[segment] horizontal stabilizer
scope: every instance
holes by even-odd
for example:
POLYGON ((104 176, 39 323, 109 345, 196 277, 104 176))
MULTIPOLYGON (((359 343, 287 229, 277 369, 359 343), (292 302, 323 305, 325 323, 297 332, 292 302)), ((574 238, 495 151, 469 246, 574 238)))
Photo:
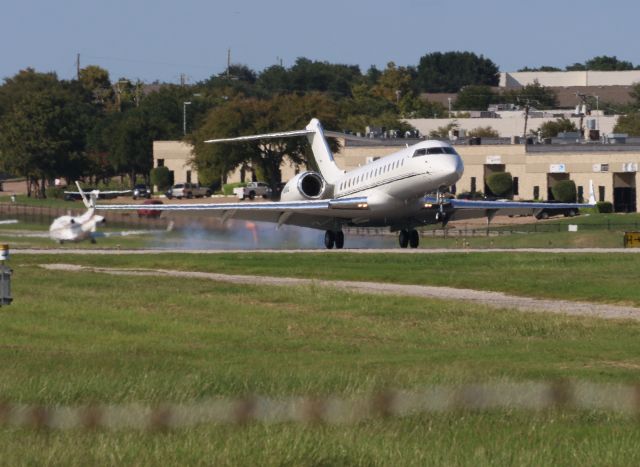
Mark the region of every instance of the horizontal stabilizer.
POLYGON ((237 137, 216 139, 212 139, 204 141, 206 143, 219 143, 232 142, 247 141, 265 139, 272 139, 293 137, 304 136, 314 133, 314 130, 300 130, 254 135, 243 136, 237 137))

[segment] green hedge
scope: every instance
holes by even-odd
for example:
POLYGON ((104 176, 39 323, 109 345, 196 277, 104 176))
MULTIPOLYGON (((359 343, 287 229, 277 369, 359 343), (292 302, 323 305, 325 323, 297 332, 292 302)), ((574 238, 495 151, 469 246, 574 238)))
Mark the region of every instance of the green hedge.
POLYGON ((500 172, 489 175, 486 179, 486 183, 493 195, 499 197, 511 197, 513 190, 513 180, 512 175, 508 172, 500 172))
POLYGON ((596 202, 596 207, 599 213, 613 213, 613 204, 610 202, 606 201, 596 202))
POLYGON ((551 189, 555 201, 565 203, 575 203, 577 198, 577 192, 575 182, 572 180, 563 180, 556 183, 551 189))

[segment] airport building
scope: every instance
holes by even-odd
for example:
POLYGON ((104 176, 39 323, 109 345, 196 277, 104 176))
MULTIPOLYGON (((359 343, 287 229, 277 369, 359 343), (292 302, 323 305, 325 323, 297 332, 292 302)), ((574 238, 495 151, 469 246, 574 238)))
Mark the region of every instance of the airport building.
MULTIPOLYGON (((558 181, 570 179, 576 183, 579 196, 588 198, 589 182, 593 180, 596 200, 612 202, 616 212, 635 212, 640 204, 639 194, 636 188, 638 167, 640 163, 640 143, 618 141, 614 144, 580 144, 576 143, 550 144, 511 144, 507 141, 500 141, 505 144, 469 144, 470 140, 453 142, 463 160, 465 167, 464 175, 453 189, 458 193, 474 191, 488 192, 484 182, 487 176, 496 172, 510 172, 514 181, 514 198, 522 200, 540 199, 553 200, 551 189, 558 181)), ((342 169, 349 170, 389 154, 414 141, 399 139, 369 141, 344 141, 341 151, 336 156, 336 162, 342 169)), ((155 141, 154 146, 154 166, 164 165, 174 172, 175 182, 197 182, 197 171, 188 164, 191 157, 191 147, 187 144, 175 141, 155 141)), ((286 181, 302 169, 286 164, 282 169, 282 179, 286 181)), ((237 171, 229 175, 228 182, 239 182, 241 174, 237 171)))

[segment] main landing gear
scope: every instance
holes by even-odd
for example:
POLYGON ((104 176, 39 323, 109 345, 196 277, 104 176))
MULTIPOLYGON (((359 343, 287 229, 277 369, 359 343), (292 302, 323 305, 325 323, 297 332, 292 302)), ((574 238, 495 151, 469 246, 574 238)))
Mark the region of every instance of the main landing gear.
POLYGON ((334 246, 338 249, 342 249, 344 245, 344 234, 341 230, 335 231, 328 230, 325 232, 324 243, 326 248, 331 250, 334 246))
POLYGON ((417 248, 419 245, 419 235, 416 229, 402 229, 399 233, 399 244, 401 248, 406 248, 409 246, 412 248, 417 248))

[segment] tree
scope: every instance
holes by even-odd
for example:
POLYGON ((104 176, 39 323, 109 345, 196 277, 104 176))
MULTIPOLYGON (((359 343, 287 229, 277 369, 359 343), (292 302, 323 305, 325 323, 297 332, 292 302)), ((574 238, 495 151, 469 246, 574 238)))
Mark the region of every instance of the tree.
POLYGON ((264 176, 267 183, 274 189, 281 181, 280 168, 286 156, 295 165, 313 165, 310 149, 305 138, 288 138, 227 144, 203 144, 205 139, 267 133, 304 127, 312 117, 317 117, 329 128, 336 128, 338 111, 336 104, 326 96, 318 93, 310 93, 301 96, 293 94, 275 96, 269 100, 249 99, 236 99, 212 110, 201 127, 189 137, 194 146, 194 165, 200 170, 218 173, 223 180, 228 172, 240 166, 250 164, 264 176))
POLYGON ((522 105, 528 102, 535 102, 535 105, 541 108, 556 108, 558 103, 556 92, 539 84, 536 80, 535 82, 518 89, 508 90, 503 93, 501 98, 504 102, 522 105))
POLYGON ((27 70, 6 81, 0 93, 2 97, 3 114, 0 119, 0 151, 2 155, 0 161, 4 170, 27 178, 29 196, 33 192, 38 197, 45 197, 46 181, 52 181, 55 177, 63 176, 71 180, 80 176, 83 172, 87 162, 85 157, 86 135, 95 122, 96 110, 90 103, 90 95, 84 91, 77 82, 58 81, 54 74, 40 74, 32 70, 27 70))
POLYGON ((498 96, 489 86, 479 85, 469 85, 471 86, 466 86, 458 92, 454 106, 455 109, 462 110, 487 110, 488 106, 498 100, 498 96))
POLYGON ((640 136, 640 112, 632 112, 626 115, 621 115, 618 119, 614 128, 614 133, 625 133, 631 136, 640 136))
POLYGON ((616 56, 606 56, 597 56, 591 59, 586 62, 586 70, 607 71, 620 71, 633 70, 634 68, 632 63, 628 61, 618 60, 616 56))
POLYGON ((90 65, 80 70, 79 80, 82 87, 93 96, 93 102, 107 108, 113 106, 115 93, 112 85, 110 81, 108 71, 98 66, 90 65))
POLYGON ((421 56, 417 70, 417 83, 420 90, 426 92, 458 92, 462 87, 470 85, 478 85, 497 86, 499 82, 498 67, 489 59, 470 52, 437 52, 421 56))
POLYGON ((548 121, 540 125, 537 131, 532 130, 532 133, 536 134, 539 132, 542 138, 549 138, 556 137, 559 133, 564 132, 574 132, 579 131, 574 122, 564 117, 563 117, 553 121, 548 121))
POLYGON ((543 66, 536 68, 531 68, 527 66, 523 68, 518 70, 518 72, 555 72, 562 71, 561 69, 556 67, 550 66, 543 66))
POLYGON ((150 176, 151 184, 157 186, 160 191, 164 191, 173 185, 173 175, 171 171, 165 166, 160 166, 162 167, 157 167, 151 170, 150 176))
POLYGON ((459 124, 454 121, 442 127, 439 127, 435 130, 430 131, 429 138, 436 139, 444 139, 449 137, 449 131, 455 130, 459 128, 459 124))
POLYGON ((291 90, 296 91, 311 91, 328 92, 334 95, 343 96, 351 96, 351 86, 363 78, 358 65, 331 64, 327 62, 316 61, 312 61, 306 58, 298 58, 289 71, 291 82, 291 90))
POLYGON ((585 64, 577 62, 572 65, 568 65, 565 69, 567 71, 584 71, 588 70, 601 71, 618 71, 633 70, 634 68, 632 63, 628 61, 618 60, 616 56, 603 56, 594 57, 584 63, 585 64))

